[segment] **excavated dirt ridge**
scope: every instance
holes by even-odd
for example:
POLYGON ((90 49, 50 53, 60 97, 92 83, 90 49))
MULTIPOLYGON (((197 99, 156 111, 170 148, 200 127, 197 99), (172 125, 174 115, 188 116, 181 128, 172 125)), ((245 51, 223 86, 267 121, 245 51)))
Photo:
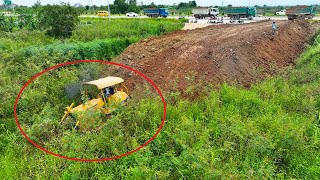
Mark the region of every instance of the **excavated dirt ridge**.
MULTIPOLYGON (((150 78, 159 86, 161 90, 168 91, 177 88, 181 90, 185 89, 190 79, 215 84, 220 84, 224 82, 239 84, 248 88, 254 82, 262 79, 277 72, 278 69, 294 64, 295 60, 303 51, 307 42, 311 39, 314 34, 316 29, 306 21, 278 21, 278 33, 273 39, 271 32, 271 21, 264 21, 262 22, 238 25, 224 25, 210 26, 205 28, 185 31, 179 31, 165 35, 161 37, 155 37, 144 40, 132 45, 125 50, 115 61, 132 67, 140 71, 150 78)), ((135 89, 136 86, 146 81, 134 73, 118 68, 108 71, 108 75, 116 75, 124 78, 130 89, 135 89)))

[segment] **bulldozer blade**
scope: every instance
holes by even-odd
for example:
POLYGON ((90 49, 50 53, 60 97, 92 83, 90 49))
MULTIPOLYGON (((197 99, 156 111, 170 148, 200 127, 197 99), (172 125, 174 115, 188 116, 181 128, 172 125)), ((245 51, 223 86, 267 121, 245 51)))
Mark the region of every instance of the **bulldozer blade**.
POLYGON ((67 112, 66 111, 60 122, 60 124, 68 117, 69 113, 67 112))
POLYGON ((66 109, 65 113, 60 122, 60 124, 68 117, 69 113, 69 111, 73 108, 74 104, 73 102, 70 106, 66 107, 66 109))

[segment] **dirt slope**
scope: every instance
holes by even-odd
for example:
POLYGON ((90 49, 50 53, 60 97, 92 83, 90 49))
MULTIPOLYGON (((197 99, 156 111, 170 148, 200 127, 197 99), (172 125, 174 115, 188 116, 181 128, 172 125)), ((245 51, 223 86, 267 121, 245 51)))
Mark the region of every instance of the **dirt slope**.
MULTIPOLYGON (((273 40, 271 34, 271 21, 265 21, 256 23, 237 25, 225 25, 211 26, 200 29, 184 31, 179 31, 160 37, 144 40, 131 46, 115 60, 118 62, 130 66, 142 72, 154 81, 162 90, 167 91, 175 87, 181 89, 186 88, 187 81, 187 77, 194 76, 196 80, 204 80, 215 84, 223 82, 236 83, 244 86, 248 86, 257 80, 273 74, 280 68, 294 64, 294 60, 301 54, 304 49, 305 43, 309 41, 316 30, 310 24, 304 21, 278 21, 279 33, 273 40)), ((141 78, 127 71, 119 70, 116 74, 127 79, 127 83, 131 89, 143 81, 141 78)))

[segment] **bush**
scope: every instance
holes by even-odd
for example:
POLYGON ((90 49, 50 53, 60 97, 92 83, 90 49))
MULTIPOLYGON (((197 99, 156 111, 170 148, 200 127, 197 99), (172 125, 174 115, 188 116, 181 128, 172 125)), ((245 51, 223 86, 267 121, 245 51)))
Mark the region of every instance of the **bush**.
POLYGON ((76 26, 79 21, 78 15, 79 16, 78 12, 76 8, 72 7, 68 4, 63 4, 59 5, 47 5, 42 7, 39 13, 40 24, 40 28, 47 29, 47 34, 52 37, 59 38, 68 38, 72 36, 72 32, 76 27, 76 26))

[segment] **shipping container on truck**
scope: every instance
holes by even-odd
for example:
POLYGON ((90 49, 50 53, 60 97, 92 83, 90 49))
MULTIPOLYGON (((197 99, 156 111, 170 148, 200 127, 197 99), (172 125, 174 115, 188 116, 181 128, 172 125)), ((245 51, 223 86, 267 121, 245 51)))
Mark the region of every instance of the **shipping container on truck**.
POLYGON ((288 18, 288 20, 301 19, 307 19, 305 18, 311 19, 315 16, 316 8, 315 6, 294 6, 296 7, 291 7, 286 9, 286 14, 288 18))
POLYGON ((144 12, 148 17, 162 17, 166 18, 169 14, 169 12, 167 8, 148 8, 150 9, 145 9, 144 12))

